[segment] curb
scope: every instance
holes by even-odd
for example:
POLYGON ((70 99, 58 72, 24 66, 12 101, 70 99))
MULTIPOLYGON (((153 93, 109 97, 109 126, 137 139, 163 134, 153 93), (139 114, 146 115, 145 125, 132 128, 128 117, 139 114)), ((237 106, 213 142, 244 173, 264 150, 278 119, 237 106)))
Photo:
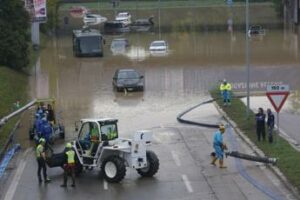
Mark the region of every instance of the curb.
MULTIPOLYGON (((214 104, 216 108, 218 111, 233 128, 234 130, 249 147, 255 152, 258 156, 265 157, 265 154, 248 138, 238 127, 235 122, 231 120, 228 116, 218 104, 214 102, 214 104)), ((294 187, 288 180, 278 167, 271 165, 266 165, 268 168, 272 170, 272 171, 283 183, 293 194, 298 200, 300 196, 300 194, 297 188, 294 187)))

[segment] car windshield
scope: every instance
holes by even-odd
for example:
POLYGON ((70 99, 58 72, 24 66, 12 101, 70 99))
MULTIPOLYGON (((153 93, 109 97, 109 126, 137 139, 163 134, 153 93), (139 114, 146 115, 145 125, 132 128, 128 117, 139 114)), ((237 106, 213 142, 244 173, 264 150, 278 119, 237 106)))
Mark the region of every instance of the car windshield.
POLYGON ((163 42, 154 42, 150 45, 152 46, 156 46, 154 47, 161 46, 165 46, 165 43, 163 42))
POLYGON ((138 73, 134 71, 121 71, 120 73, 119 71, 118 78, 119 79, 138 79, 139 77, 138 73))
POLYGON ((79 38, 79 48, 81 53, 88 53, 99 52, 100 50, 100 37, 98 36, 95 36, 91 37, 83 37, 79 38))

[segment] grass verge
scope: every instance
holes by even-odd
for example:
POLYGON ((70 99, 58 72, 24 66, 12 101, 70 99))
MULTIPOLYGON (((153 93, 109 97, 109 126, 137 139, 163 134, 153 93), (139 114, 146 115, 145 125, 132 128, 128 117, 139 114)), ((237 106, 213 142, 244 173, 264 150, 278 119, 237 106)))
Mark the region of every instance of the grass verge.
MULTIPOLYGON (((287 141, 280 137, 276 137, 275 140, 276 140, 272 145, 267 142, 258 142, 256 138, 256 134, 255 115, 251 110, 249 113, 249 118, 247 119, 245 114, 246 110, 245 104, 238 98, 233 98, 231 107, 224 107, 223 104, 222 99, 218 99, 216 102, 223 110, 227 114, 230 119, 234 121, 242 132, 265 153, 266 156, 279 158, 277 165, 280 170, 297 189, 300 190, 300 152, 294 149, 287 141)), ((212 90, 211 94, 213 98, 219 98, 220 94, 218 90, 212 90)))
MULTIPOLYGON (((4 66, 0 66, 0 118, 1 118, 9 114, 17 108, 13 105, 19 100, 21 106, 25 104, 28 98, 27 94, 28 88, 28 75, 25 73, 19 72, 4 66)), ((9 135, 12 129, 19 118, 17 116, 4 125, 0 130, 0 150, 1 150, 9 135)))

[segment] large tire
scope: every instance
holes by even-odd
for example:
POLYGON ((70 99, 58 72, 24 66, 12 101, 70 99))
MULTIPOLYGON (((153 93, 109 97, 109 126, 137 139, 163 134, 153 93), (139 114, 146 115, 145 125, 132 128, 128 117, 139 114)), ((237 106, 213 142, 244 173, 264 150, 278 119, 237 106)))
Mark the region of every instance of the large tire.
POLYGON ((110 156, 103 161, 101 165, 101 170, 104 177, 107 181, 113 183, 117 183, 119 182, 125 177, 126 173, 126 167, 123 159, 119 157, 115 156, 110 156))
POLYGON ((152 151, 148 150, 146 153, 147 161, 147 167, 143 168, 137 169, 137 171, 141 176, 146 177, 151 177, 155 174, 156 174, 159 168, 159 160, 155 153, 152 151))

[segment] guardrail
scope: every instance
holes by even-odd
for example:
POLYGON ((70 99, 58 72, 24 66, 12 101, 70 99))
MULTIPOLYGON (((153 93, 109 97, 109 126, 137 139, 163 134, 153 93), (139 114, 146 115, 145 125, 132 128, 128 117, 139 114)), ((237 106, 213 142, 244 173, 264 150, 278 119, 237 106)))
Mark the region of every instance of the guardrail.
MULTIPOLYGON (((0 119, 0 130, 2 126, 6 124, 8 120, 9 120, 13 117, 19 114, 20 114, 25 111, 36 103, 38 101, 35 99, 33 100, 21 108, 0 119)), ((19 120, 14 127, 6 141, 2 149, 0 149, 0 161, 1 161, 5 153, 10 145, 11 144, 13 143, 14 135, 20 123, 20 120, 19 120)))

